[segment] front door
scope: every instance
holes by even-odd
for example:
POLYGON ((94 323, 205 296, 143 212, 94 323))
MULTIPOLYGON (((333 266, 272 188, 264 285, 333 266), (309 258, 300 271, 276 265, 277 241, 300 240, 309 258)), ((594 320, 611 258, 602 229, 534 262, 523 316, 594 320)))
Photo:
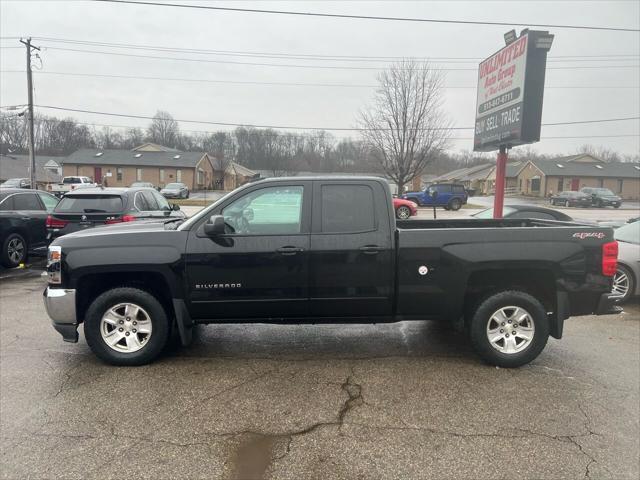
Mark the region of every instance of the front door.
POLYGON ((393 283, 394 261, 389 208, 385 201, 387 194, 378 182, 334 182, 328 183, 318 182, 314 183, 314 197, 310 268, 311 275, 310 290, 310 315, 316 317, 382 317, 391 315, 393 302, 393 283))
POLYGON ((571 185, 571 190, 574 191, 578 191, 579 189, 579 185, 580 179, 578 178, 572 178, 571 185))
POLYGON ((195 319, 282 318, 304 317, 308 314, 309 230, 311 183, 302 181, 267 187, 253 186, 232 198, 211 214, 224 215, 228 233, 214 237, 204 235, 204 224, 191 230, 187 247, 187 287, 190 313, 195 319))
POLYGON ((94 182, 98 184, 102 183, 102 171, 101 167, 94 167, 94 182))

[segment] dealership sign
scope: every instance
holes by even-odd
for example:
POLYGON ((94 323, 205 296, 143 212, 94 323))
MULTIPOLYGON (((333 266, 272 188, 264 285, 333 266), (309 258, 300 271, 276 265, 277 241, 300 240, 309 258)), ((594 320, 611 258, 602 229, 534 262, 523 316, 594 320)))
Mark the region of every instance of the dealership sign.
POLYGON ((474 151, 488 151, 495 150, 504 145, 508 147, 539 141, 540 135, 546 59, 553 37, 546 32, 524 30, 517 39, 514 33, 508 45, 479 64, 474 145, 474 151))

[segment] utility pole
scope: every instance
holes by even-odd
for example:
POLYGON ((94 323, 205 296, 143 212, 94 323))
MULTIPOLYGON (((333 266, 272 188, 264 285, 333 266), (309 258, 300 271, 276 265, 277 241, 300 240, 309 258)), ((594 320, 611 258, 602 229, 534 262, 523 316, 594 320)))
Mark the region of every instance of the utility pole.
POLYGON ((28 123, 28 145, 30 165, 30 173, 31 189, 37 189, 36 174, 35 152, 34 141, 34 121, 33 98, 32 70, 31 65, 31 49, 40 50, 40 48, 31 45, 31 38, 28 38, 26 41, 21 39, 20 42, 26 46, 26 65, 27 77, 28 99, 28 115, 27 119, 28 123))

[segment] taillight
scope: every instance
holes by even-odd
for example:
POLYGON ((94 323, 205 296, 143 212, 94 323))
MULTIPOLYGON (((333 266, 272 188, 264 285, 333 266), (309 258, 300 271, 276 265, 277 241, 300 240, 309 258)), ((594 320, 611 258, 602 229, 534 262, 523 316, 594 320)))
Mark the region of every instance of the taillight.
POLYGON ((614 240, 613 242, 609 242, 602 245, 602 274, 606 276, 614 276, 616 272, 617 267, 618 247, 618 242, 614 240))
POLYGON ((105 224, 113 224, 118 223, 135 221, 138 218, 133 215, 123 215, 122 217, 107 220, 106 219, 105 224))
POLYGON ((63 220, 56 218, 51 215, 48 215, 45 224, 47 228, 52 228, 57 229, 64 228, 68 223, 68 221, 63 220))

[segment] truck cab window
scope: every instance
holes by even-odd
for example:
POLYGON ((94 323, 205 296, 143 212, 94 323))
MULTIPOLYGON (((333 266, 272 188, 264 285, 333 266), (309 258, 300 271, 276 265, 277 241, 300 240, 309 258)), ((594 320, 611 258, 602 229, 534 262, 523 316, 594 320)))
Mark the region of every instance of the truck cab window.
POLYGON ((279 186, 255 190, 241 197, 223 209, 222 213, 226 222, 236 234, 255 235, 284 235, 301 233, 303 186, 279 186))
POLYGON ((368 185, 322 185, 322 223, 321 228, 323 233, 348 233, 365 232, 375 230, 374 203, 373 191, 368 185))

